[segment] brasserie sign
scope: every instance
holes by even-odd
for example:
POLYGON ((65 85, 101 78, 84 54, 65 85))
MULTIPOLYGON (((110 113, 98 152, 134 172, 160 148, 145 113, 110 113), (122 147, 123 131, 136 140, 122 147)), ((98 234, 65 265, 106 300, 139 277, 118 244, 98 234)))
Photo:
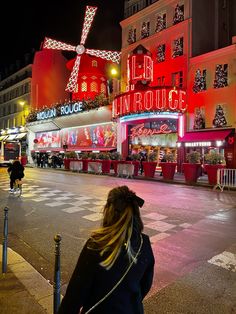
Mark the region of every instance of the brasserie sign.
POLYGON ((74 103, 64 104, 55 108, 51 108, 37 113, 37 121, 49 119, 54 118, 60 116, 65 116, 69 115, 83 111, 83 103, 81 102, 76 102, 74 103))

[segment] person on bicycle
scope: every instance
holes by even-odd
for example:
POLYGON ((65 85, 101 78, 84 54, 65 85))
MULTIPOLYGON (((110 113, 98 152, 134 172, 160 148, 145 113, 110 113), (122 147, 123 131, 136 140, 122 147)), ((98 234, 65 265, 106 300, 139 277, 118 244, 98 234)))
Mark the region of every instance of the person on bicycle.
POLYGON ((19 160, 15 160, 12 164, 10 164, 7 171, 8 171, 10 178, 10 193, 13 193, 14 191, 14 185, 16 180, 21 180, 24 176, 24 165, 23 167, 19 160))

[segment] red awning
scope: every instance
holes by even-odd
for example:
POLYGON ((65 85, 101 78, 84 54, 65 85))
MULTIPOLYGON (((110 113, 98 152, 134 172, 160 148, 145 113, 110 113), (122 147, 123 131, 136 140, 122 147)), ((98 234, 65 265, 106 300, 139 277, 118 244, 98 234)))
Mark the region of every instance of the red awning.
POLYGON ((221 141, 225 140, 226 137, 229 136, 232 131, 232 129, 230 129, 226 130, 202 131, 189 132, 185 133, 185 135, 181 138, 179 138, 178 142, 197 142, 216 141, 221 141))

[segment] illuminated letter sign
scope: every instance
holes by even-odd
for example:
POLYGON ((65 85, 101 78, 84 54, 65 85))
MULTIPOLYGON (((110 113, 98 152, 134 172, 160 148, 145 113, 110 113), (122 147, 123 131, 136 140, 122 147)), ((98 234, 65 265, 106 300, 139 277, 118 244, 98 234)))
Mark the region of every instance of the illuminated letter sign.
POLYGON ((153 62, 150 56, 144 56, 144 72, 143 76, 144 80, 153 81, 153 62))
POLYGON ((181 112, 181 113, 187 109, 186 100, 185 98, 186 92, 181 90, 168 88, 156 89, 153 88, 142 91, 135 92, 131 91, 118 96, 114 98, 112 113, 114 118, 121 116, 124 116, 128 114, 134 114, 139 112, 168 111, 181 112))
POLYGON ((37 113, 37 120, 43 120, 56 117, 56 109, 54 108, 55 109, 51 109, 40 112, 37 113))
POLYGON ((131 89, 131 85, 135 84, 138 82, 146 81, 148 83, 152 81, 153 81, 153 62, 151 57, 146 55, 141 54, 143 55, 133 55, 128 59, 127 64, 127 80, 129 85, 128 89, 131 89))
POLYGON ((61 116, 66 115, 67 115, 79 112, 80 111, 82 111, 82 102, 80 102, 78 103, 70 104, 62 106, 61 109, 61 116))
POLYGON ((172 132, 172 130, 170 130, 168 125, 166 124, 162 124, 159 129, 154 128, 154 129, 149 128, 145 128, 144 125, 145 124, 140 124, 136 126, 135 126, 130 130, 131 132, 130 136, 133 140, 133 138, 139 136, 137 137, 144 136, 150 136, 158 134, 168 134, 172 132))

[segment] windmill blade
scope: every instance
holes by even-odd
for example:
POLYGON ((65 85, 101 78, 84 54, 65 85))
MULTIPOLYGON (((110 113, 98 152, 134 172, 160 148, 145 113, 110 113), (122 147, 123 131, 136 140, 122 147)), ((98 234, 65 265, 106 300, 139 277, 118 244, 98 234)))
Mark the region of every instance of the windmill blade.
POLYGON ((84 45, 89 31, 95 15, 98 7, 86 6, 86 10, 85 15, 83 26, 81 38, 80 45, 84 45))
POLYGON ((79 55, 77 55, 72 71, 70 76, 69 81, 66 88, 66 91, 72 92, 76 92, 77 90, 77 85, 78 75, 80 63, 81 56, 79 55))
POLYGON ((104 50, 86 49, 86 53, 90 54, 91 55, 99 57, 106 60, 111 60, 112 62, 119 63, 120 61, 121 52, 115 51, 104 50))
POLYGON ((74 51, 76 50, 76 46, 73 46, 56 40, 49 38, 46 37, 44 41, 43 48, 46 49, 52 49, 61 50, 74 51))

